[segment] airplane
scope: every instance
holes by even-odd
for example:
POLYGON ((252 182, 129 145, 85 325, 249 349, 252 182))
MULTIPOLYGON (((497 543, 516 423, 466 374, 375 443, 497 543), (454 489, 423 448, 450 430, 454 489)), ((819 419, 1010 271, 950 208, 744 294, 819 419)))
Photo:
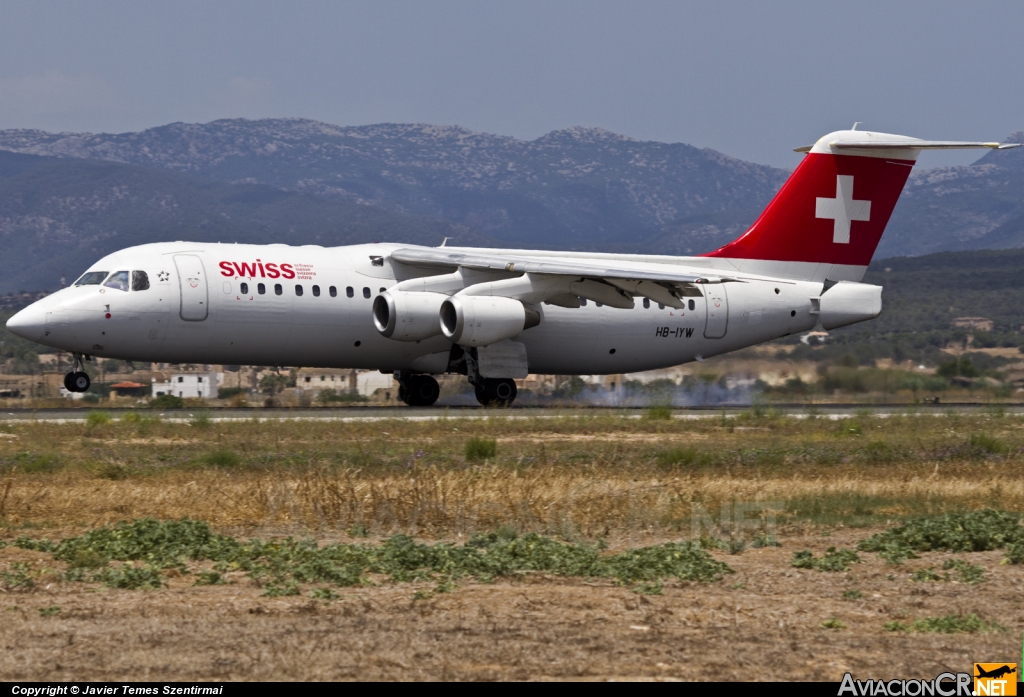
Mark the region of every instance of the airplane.
POLYGON ((410 406, 432 406, 440 396, 435 374, 464 373, 483 406, 510 406, 516 397, 515 379, 531 374, 628 374, 697 361, 820 326, 827 330, 875 318, 880 314, 882 287, 861 282, 919 153, 934 149, 1011 148, 1018 144, 926 140, 852 129, 827 134, 811 146, 795 149, 805 156, 762 214, 739 238, 707 254, 687 257, 381 244, 336 247, 162 242, 127 248, 99 259, 73 284, 30 305, 10 318, 6 327, 18 336, 74 354, 73 368, 64 381, 68 392, 85 392, 91 385, 84 363, 96 357, 152 362, 374 369, 396 376, 400 399, 410 406))

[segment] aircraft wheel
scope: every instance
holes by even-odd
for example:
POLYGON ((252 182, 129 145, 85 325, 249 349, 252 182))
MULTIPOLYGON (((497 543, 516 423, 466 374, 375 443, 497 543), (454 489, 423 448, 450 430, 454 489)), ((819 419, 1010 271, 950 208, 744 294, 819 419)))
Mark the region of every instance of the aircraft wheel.
POLYGON ((72 373, 67 373, 64 377, 63 382, 64 388, 69 392, 74 392, 74 389, 71 380, 74 374, 72 373))
POLYGON ((401 386, 398 394, 408 406, 432 406, 438 399, 440 390, 437 381, 432 377, 428 375, 418 375, 409 377, 407 387, 401 386), (402 398, 403 388, 406 396, 402 398))
POLYGON ((85 393, 90 387, 91 381, 88 375, 84 371, 80 371, 70 374, 69 384, 70 382, 72 392, 85 393))
POLYGON ((517 395, 517 388, 513 379, 499 379, 487 378, 475 387, 476 398, 483 406, 496 407, 510 407, 517 395))

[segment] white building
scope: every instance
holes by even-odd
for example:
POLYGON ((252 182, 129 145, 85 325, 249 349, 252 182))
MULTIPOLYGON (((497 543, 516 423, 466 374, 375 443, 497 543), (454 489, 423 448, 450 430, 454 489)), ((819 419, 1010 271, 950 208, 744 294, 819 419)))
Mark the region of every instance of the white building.
POLYGON ((201 374, 172 374, 168 382, 157 382, 153 378, 152 389, 152 397, 156 397, 167 394, 182 398, 194 398, 213 399, 217 397, 219 384, 223 378, 223 373, 210 372, 201 374))

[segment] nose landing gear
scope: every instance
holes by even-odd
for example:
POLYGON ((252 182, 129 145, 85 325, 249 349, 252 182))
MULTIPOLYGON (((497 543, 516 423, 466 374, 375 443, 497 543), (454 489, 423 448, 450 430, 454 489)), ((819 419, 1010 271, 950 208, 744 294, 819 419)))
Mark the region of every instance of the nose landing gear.
POLYGON ((64 387, 68 392, 77 393, 84 393, 91 387, 91 381, 87 373, 81 370, 82 356, 78 354, 74 354, 74 361, 72 371, 65 375, 64 380, 64 387))

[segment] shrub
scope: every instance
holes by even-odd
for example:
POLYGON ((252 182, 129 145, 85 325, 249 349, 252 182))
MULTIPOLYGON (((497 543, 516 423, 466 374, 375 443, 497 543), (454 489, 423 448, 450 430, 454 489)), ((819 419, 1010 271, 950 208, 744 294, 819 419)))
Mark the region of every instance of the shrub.
POLYGON ((477 437, 473 437, 466 443, 465 450, 465 456, 467 460, 482 460, 496 457, 497 444, 495 439, 477 437))
POLYGON ((705 465, 710 464, 711 455, 703 453, 692 447, 679 447, 658 452, 656 456, 659 469, 668 470, 695 465, 705 465))
POLYGON ((207 454, 202 457, 202 463, 208 466, 224 468, 232 468, 239 467, 242 463, 241 458, 233 451, 221 449, 207 454))
POLYGON ((150 400, 149 405, 150 407, 160 409, 180 409, 184 407, 184 400, 181 398, 174 395, 166 394, 150 400))
POLYGON ((30 473, 51 473, 61 469, 62 464, 56 455, 50 454, 39 454, 23 453, 15 457, 15 465, 20 467, 23 472, 30 473))
POLYGON ((970 448, 981 455, 996 455, 1006 452, 1007 448, 1001 441, 989 435, 982 433, 971 434, 969 441, 970 448))
POLYGON ((323 404, 340 403, 356 403, 369 402, 368 398, 362 395, 345 392, 340 393, 331 388, 327 388, 320 391, 317 396, 317 401, 323 404))
POLYGON ((88 427, 96 427, 106 425, 112 423, 112 418, 107 412, 101 411, 91 411, 88 415, 86 421, 88 427))
POLYGON ((645 418, 651 420, 671 420, 673 416, 672 409, 669 405, 657 405, 649 408, 645 414, 645 418))
POLYGON ((190 420, 190 425, 195 428, 205 429, 211 426, 212 422, 207 412, 201 411, 195 414, 190 420))
POLYGON ((228 399, 240 395, 245 396, 248 391, 246 388, 238 387, 222 387, 218 389, 218 399, 228 399))

